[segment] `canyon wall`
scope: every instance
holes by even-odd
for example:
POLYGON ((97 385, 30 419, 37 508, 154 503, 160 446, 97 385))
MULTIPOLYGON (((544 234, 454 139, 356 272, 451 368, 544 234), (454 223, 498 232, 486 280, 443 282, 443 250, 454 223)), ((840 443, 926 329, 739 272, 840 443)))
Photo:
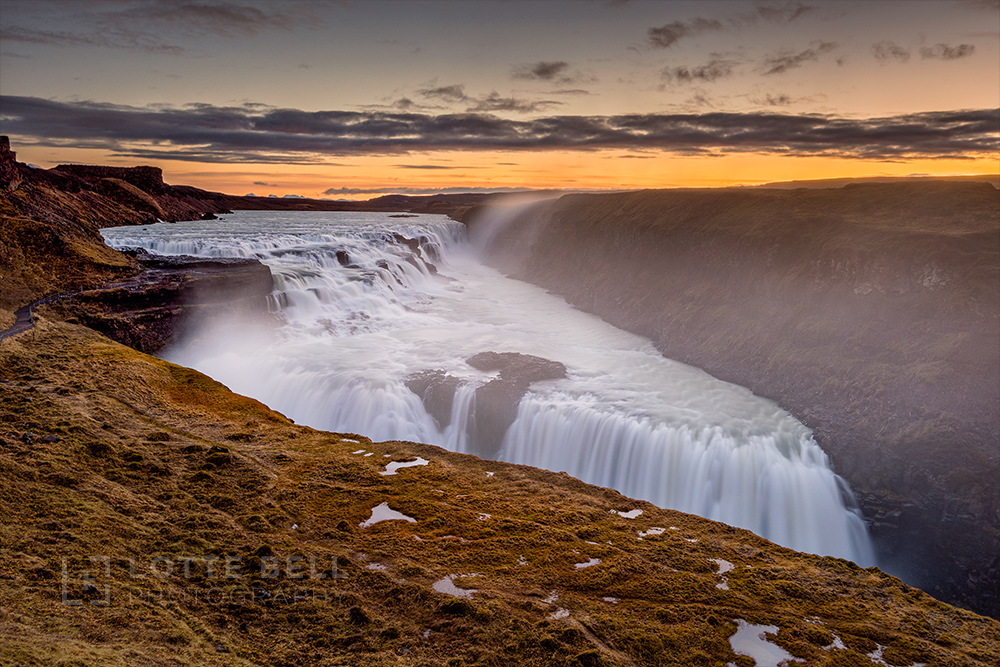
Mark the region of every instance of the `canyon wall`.
POLYGON ((694 365, 776 401, 813 429, 817 440, 858 495, 883 567, 940 598, 1000 617, 1000 499, 996 482, 1000 474, 1000 198, 990 183, 923 182, 857 184, 835 189, 789 190, 744 189, 651 191, 619 194, 570 195, 509 214, 486 208, 468 220, 473 239, 492 238, 487 260, 508 273, 556 292, 578 307, 652 339, 665 356, 694 365))

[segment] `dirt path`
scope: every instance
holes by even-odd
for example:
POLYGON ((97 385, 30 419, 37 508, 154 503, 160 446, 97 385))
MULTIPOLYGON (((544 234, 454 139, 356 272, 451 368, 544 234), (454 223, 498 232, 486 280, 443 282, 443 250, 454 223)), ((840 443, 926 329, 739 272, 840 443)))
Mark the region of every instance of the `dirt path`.
POLYGON ((78 295, 81 292, 69 292, 49 296, 22 307, 15 312, 15 321, 13 325, 0 333, 0 341, 27 331, 34 327, 32 312, 35 307, 49 303, 70 296, 78 295))

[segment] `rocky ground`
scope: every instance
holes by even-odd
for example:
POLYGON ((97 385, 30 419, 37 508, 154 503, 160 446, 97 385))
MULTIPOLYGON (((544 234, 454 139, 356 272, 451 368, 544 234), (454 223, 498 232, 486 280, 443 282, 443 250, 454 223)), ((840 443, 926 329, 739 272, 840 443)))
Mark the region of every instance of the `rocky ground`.
POLYGON ((875 569, 789 551, 742 530, 638 502, 556 473, 489 461, 411 442, 372 443, 361 435, 327 433, 301 427, 253 400, 234 395, 211 379, 112 342, 89 328, 55 321, 43 306, 37 327, 0 344, 0 612, 4 665, 630 665, 755 664, 732 639, 743 623, 773 626, 765 648, 818 665, 991 665, 1000 660, 1000 623, 939 602, 875 569))
MULTIPOLYGON (((690 363, 778 402, 814 430, 817 440, 858 495, 884 568, 942 598, 1000 618, 1000 414, 1000 193, 989 183, 918 180, 807 190, 729 189, 568 196, 537 205, 515 218, 496 238, 491 261, 509 273, 549 289, 618 326, 649 337, 667 357, 690 363)), ((473 233, 483 233, 486 216, 469 220, 473 233)))

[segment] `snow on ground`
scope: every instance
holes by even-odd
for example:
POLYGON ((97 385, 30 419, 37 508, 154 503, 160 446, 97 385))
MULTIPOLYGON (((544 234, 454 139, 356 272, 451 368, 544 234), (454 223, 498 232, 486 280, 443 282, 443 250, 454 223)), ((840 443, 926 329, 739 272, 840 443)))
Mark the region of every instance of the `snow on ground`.
POLYGON ((454 581, 455 578, 468 578, 481 576, 473 572, 472 574, 450 574, 432 584, 432 588, 438 592, 455 597, 471 599, 474 593, 478 592, 478 589, 462 589, 455 586, 454 581))
POLYGON ((600 564, 602 562, 600 558, 592 558, 586 562, 582 563, 577 563, 573 565, 577 570, 590 567, 594 565, 600 564))
POLYGON ((737 624, 737 632, 729 638, 729 642, 736 654, 750 657, 756 661, 756 667, 778 667, 783 664, 794 662, 805 662, 801 658, 796 658, 779 646, 768 641, 766 634, 777 634, 779 627, 772 625, 758 625, 750 624, 741 619, 734 619, 737 624))
POLYGON ((370 518, 358 525, 361 528, 366 528, 383 521, 402 520, 409 522, 416 522, 416 519, 405 515, 390 508, 387 503, 383 502, 371 510, 372 514, 370 518))
POLYGON ((616 514, 624 518, 630 519, 634 519, 643 514, 643 510, 639 509, 635 509, 625 512, 614 510, 610 510, 611 514, 616 514))
POLYGON ((666 529, 657 527, 652 527, 645 531, 638 532, 639 540, 648 536, 656 536, 661 535, 666 532, 666 529))
POLYGON ((380 472, 380 475, 386 476, 395 475, 397 470, 404 468, 419 466, 425 466, 429 464, 429 461, 418 456, 415 461, 400 462, 394 461, 387 464, 385 470, 380 472))

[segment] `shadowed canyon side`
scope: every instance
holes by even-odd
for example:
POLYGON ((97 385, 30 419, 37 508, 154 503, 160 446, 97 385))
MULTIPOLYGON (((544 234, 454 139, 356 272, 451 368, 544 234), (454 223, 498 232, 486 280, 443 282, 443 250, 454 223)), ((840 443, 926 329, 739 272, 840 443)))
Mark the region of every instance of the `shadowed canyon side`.
POLYGON ((651 191, 622 194, 576 195, 517 208, 481 210, 470 219, 471 235, 488 248, 489 261, 506 272, 546 288, 614 324, 650 337, 664 355, 699 367, 774 400, 804 422, 858 495, 883 566, 938 596, 996 616, 1000 614, 1000 456, 1000 194, 991 184, 920 180, 813 190, 753 190, 651 191))

